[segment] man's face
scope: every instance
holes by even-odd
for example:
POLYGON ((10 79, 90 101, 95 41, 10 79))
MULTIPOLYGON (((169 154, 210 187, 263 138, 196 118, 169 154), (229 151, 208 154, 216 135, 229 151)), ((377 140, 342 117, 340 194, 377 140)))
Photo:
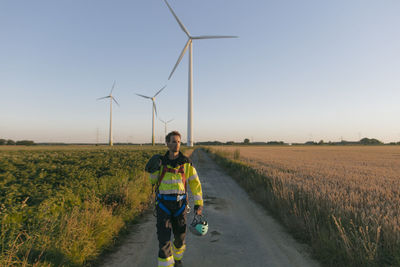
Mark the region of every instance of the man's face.
POLYGON ((179 136, 178 135, 174 135, 170 137, 170 142, 167 143, 167 144, 169 151, 174 152, 179 152, 180 148, 181 141, 179 136))

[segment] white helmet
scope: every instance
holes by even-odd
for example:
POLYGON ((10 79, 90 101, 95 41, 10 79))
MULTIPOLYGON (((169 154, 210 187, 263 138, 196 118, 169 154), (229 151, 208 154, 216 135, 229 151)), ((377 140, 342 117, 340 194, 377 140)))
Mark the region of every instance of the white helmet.
POLYGON ((204 218, 203 216, 199 215, 194 215, 193 221, 192 222, 189 227, 189 230, 194 234, 198 236, 204 236, 208 231, 208 223, 204 218))

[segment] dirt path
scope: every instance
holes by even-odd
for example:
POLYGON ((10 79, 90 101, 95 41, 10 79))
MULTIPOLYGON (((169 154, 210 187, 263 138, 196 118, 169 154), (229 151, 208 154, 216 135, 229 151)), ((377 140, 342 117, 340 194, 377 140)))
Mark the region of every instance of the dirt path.
MULTIPOLYGON (((193 162, 198 172, 203 188, 203 197, 205 201, 205 208, 204 212, 210 225, 209 232, 205 237, 197 237, 188 232, 187 237, 187 249, 183 258, 184 266, 189 267, 205 266, 210 267, 233 266, 237 267, 244 266, 248 267, 263 266, 319 266, 317 262, 311 259, 305 251, 305 247, 295 242, 271 216, 259 205, 250 200, 246 192, 242 189, 212 161, 204 152, 196 150, 193 155, 193 162)), ((107 267, 120 267, 129 266, 152 267, 157 266, 157 258, 158 244, 155 225, 155 218, 149 213, 137 230, 128 237, 126 243, 117 251, 109 256, 102 266, 107 267)), ((188 215, 189 224, 193 217, 193 212, 188 215)))

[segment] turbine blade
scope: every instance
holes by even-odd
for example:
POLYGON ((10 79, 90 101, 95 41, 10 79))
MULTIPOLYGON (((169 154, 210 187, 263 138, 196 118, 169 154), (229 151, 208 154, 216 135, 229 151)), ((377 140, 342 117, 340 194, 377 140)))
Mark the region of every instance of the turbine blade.
POLYGON ((166 86, 166 85, 160 89, 154 96, 155 98, 166 86))
POLYGON ((139 94, 136 93, 136 95, 140 96, 144 98, 151 99, 151 97, 146 96, 139 94))
POLYGON ((206 35, 202 36, 196 36, 191 38, 194 39, 215 39, 230 38, 238 38, 238 36, 218 36, 220 35, 213 36, 209 35, 206 35))
POLYGON ((112 100, 114 100, 115 104, 116 103, 119 107, 120 105, 113 96, 112 98, 111 96, 112 100))
POLYGON ((153 102, 153 108, 155 109, 156 117, 158 117, 156 105, 154 101, 153 102))
POLYGON ((175 119, 172 119, 168 121, 166 122, 168 123, 174 120, 175 119))
POLYGON ((164 123, 167 123, 165 121, 160 118, 159 119, 160 121, 164 123))
POLYGON ((109 98, 111 96, 104 96, 106 97, 97 98, 97 100, 106 99, 104 98, 109 98))
POLYGON ((169 76, 168 81, 171 78, 175 70, 179 64, 187 49, 191 41, 190 37, 189 40, 187 42, 180 55, 171 73, 169 76))
POLYGON ((110 96, 111 95, 114 89, 116 81, 114 79, 114 84, 113 82, 112 88, 110 92, 110 96))
POLYGON ((190 38, 190 34, 183 24, 179 19, 170 6, 166 0, 163 1, 167 4, 167 5, 169 9, 173 15, 183 31, 184 31, 189 38, 190 38))

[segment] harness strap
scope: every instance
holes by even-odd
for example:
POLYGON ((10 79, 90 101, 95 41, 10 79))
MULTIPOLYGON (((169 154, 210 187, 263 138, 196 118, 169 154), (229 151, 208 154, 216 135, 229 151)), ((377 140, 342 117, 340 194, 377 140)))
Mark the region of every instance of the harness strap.
POLYGON ((184 211, 187 204, 186 203, 188 202, 184 202, 184 204, 182 206, 173 216, 176 217, 178 216, 184 211))
POLYGON ((157 195, 158 193, 159 186, 160 186, 163 179, 167 170, 168 169, 166 165, 163 165, 162 173, 161 174, 158 180, 155 191, 156 193, 157 195))
POLYGON ((172 213, 161 201, 158 201, 158 205, 163 211, 167 213, 167 215, 171 216, 171 214, 175 217, 179 216, 185 209, 187 204, 186 205, 186 201, 185 201, 180 209, 173 214, 172 213))
POLYGON ((157 196, 160 200, 161 199, 169 201, 179 201, 186 198, 188 196, 186 195, 165 195, 157 194, 157 196))
POLYGON ((161 202, 158 201, 158 206, 169 215, 171 215, 171 211, 161 202))

